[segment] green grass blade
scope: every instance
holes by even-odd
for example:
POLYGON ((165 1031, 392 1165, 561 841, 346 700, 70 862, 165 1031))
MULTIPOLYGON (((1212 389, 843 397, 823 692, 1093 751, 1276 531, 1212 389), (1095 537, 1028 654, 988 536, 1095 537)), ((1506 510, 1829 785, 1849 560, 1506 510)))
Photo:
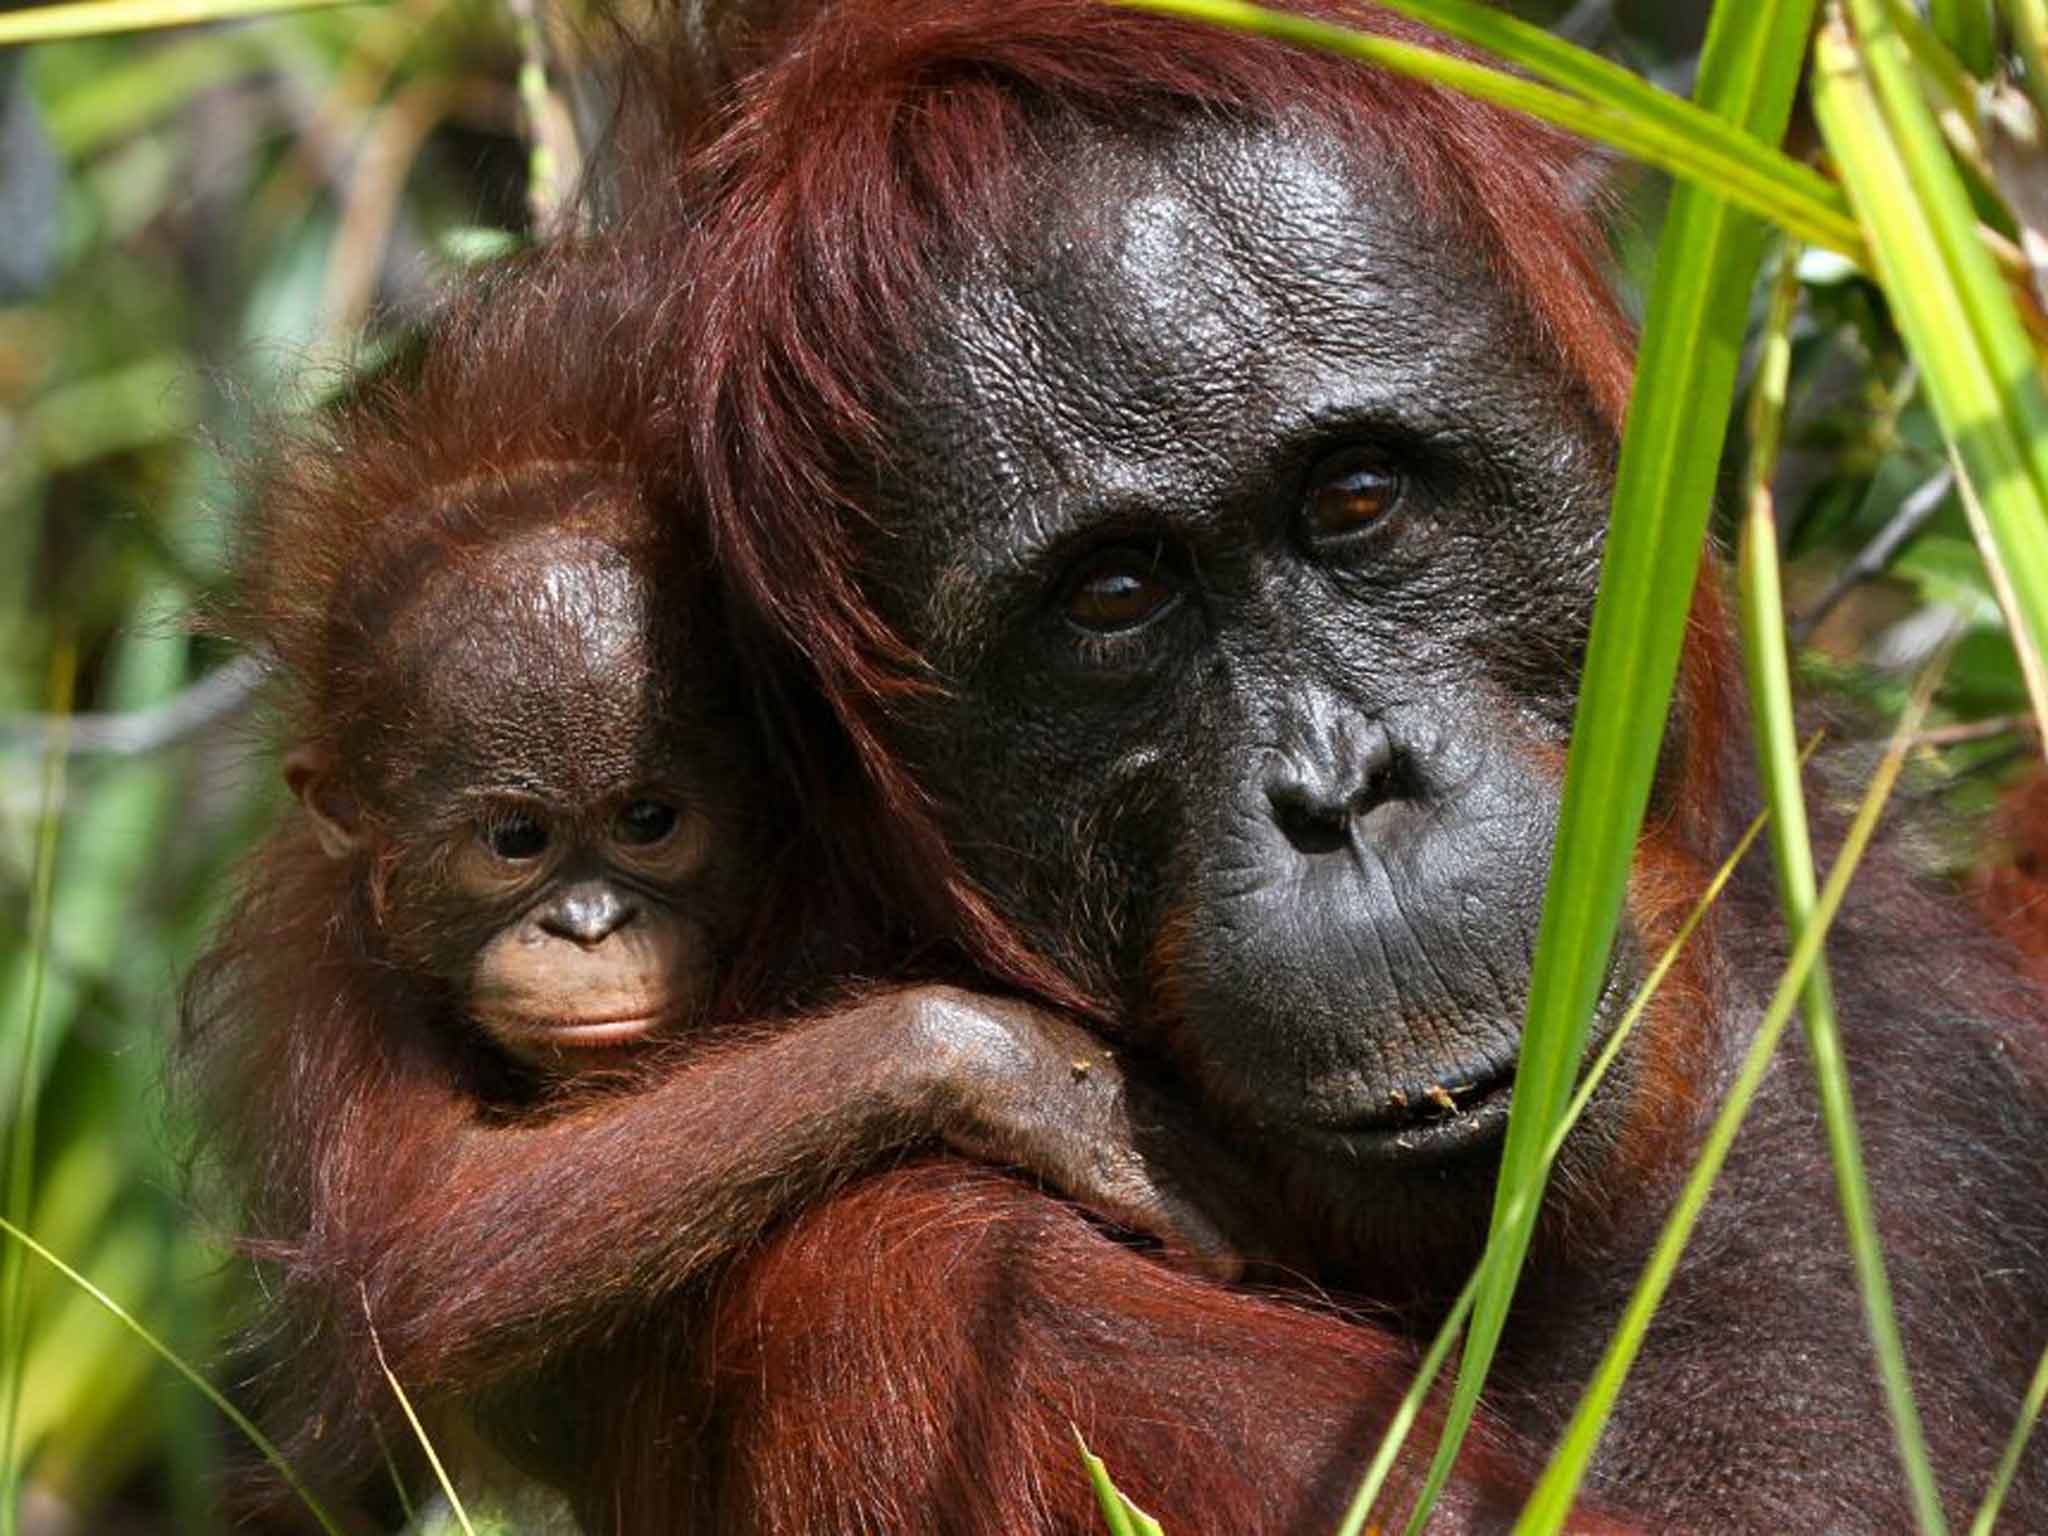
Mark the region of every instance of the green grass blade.
POLYGON ((1116 1487, 1103 1461, 1091 1451, 1077 1426, 1070 1426, 1106 1524, 1111 1536, 1164 1536, 1163 1528, 1156 1519, 1138 1507, 1116 1487))
MULTIPOLYGON (((2024 631, 2010 579, 1998 559, 1982 504, 1966 467, 1951 447, 1950 461, 1954 470, 1956 490, 1981 558, 1985 561, 1989 582, 2010 634, 2016 637, 2024 631)), ((2016 641, 2016 656, 2030 704, 2038 721, 2048 721, 2048 662, 2030 646, 2016 641)))
POLYGON ((1967 192, 1913 77, 1910 59, 1883 0, 1852 0, 1856 38, 1835 15, 1819 41, 1814 86, 1816 116, 1871 243, 1874 263, 1897 324, 1922 372, 1935 417, 1965 466, 1982 506, 1991 545, 2020 620, 2013 639, 2040 657, 2048 640, 2048 404, 2029 340, 2008 288, 1981 240, 1967 192))
POLYGON ((1800 934, 1762 1022, 1726 1095, 1612 1339, 1515 1529, 1516 1536, 1549 1536, 1563 1528, 1612 1406, 1678 1264, 1686 1242, 1803 992, 1851 879, 1872 836, 1924 716, 1945 656, 1927 669, 1868 788, 1804 931, 1800 934))
MULTIPOLYGON (((1535 949, 1527 1016, 1482 1282, 1442 1443, 1408 1530, 1418 1533, 1451 1468, 1499 1341, 1539 1206, 1542 1153, 1577 1073, 1624 900, 1626 882, 1661 745, 1739 365, 1750 292, 1761 256, 1762 232, 1754 221, 1699 185, 1675 188, 1660 244, 1567 767, 1551 874, 1535 949)), ((1701 66, 1698 97, 1705 106, 1768 141, 1780 137, 1788 120, 1814 0, 1760 0, 1715 7, 1701 66)))
POLYGON ((1928 11, 1932 30, 1970 72, 1980 78, 1989 77, 1996 64, 1996 27, 1991 0, 1929 0, 1928 11))
POLYGON ((1664 127, 1680 140, 1707 147, 1736 161, 1749 159, 1788 190, 1847 218, 1847 205, 1839 188, 1817 171, 1714 114, 1597 53, 1570 43, 1540 26, 1522 20, 1483 0, 1378 0, 1382 7, 1408 16, 1505 59, 1540 80, 1625 115, 1664 127))
POLYGON ((1967 120, 1967 132, 1975 136, 1976 83, 1955 55, 1912 7, 1911 0, 1885 0, 1889 17, 1926 84, 1937 99, 1938 116, 1945 118, 1952 114, 1967 120))
POLYGON ((416 1440, 423 1450, 452 1515, 464 1536, 476 1536, 476 1531, 432 1440, 397 1377, 390 1368, 375 1327, 370 1324, 370 1339, 377 1362, 416 1440))
POLYGON ((2000 6, 2013 39, 2015 48, 2024 66, 2026 85, 2038 111, 2048 114, 2048 0, 2000 0, 2000 6))
POLYGON ((56 1270, 64 1279, 94 1301, 197 1390, 211 1405, 240 1430, 280 1475, 327 1536, 345 1536, 340 1527, 308 1487, 303 1484, 280 1451, 249 1418, 181 1356, 162 1342, 150 1329, 95 1284, 9 1220, 0 1217, 0 1232, 56 1270))
POLYGON ((1970 1536, 1991 1536, 2004 1498, 2016 1474, 2026 1447, 2048 1397, 2048 1350, 2044 1350, 2026 1394, 2021 1412, 1996 1469, 1988 1492, 1971 1527, 1970 1536))
POLYGON ((118 141, 147 131, 159 120, 189 105, 193 99, 273 66, 274 54, 249 32, 230 30, 198 33, 165 42, 142 56, 110 63, 86 82, 43 102, 44 125, 58 153, 75 163, 105 150, 118 141))
MULTIPOLYGON (((1773 848, 1787 930, 1796 943, 1812 922, 1817 893, 1798 757, 1778 555, 1779 540, 1770 482, 1776 460, 1790 361, 1789 327, 1799 294, 1794 252, 1786 252, 1773 294, 1752 401, 1751 454, 1745 480, 1745 511, 1738 556, 1738 587, 1747 680, 1761 780, 1770 810, 1773 848)), ((1803 990, 1801 1014, 1864 1311, 1919 1529, 1940 1532, 1946 1527, 1900 1340, 1861 1151, 1826 960, 1817 958, 1803 990)))
MULTIPOLYGON (((29 946, 30 977, 26 1007, 21 1026, 8 1158, 5 1215, 18 1223, 27 1219, 33 1196, 37 1098, 36 1051, 41 1018, 47 992, 56 862, 63 816, 69 716, 76 675, 76 650, 64 641, 54 649, 48 698, 55 727, 44 751, 40 810, 32 882, 29 946)), ((13 1536, 18 1528, 25 1470, 19 1437, 21 1404, 27 1361, 27 1310, 22 1253, 11 1246, 0 1260, 0 1358, 5 1368, 4 1396, 0 1396, 0 1532, 13 1536)))
MULTIPOLYGON (((1765 813, 1759 813, 1725 859, 1644 980, 1630 1006, 1591 1065, 1545 1151, 1545 1172, 1553 1165, 1573 1127, 1707 913, 1713 908, 1734 872, 1764 829, 1765 813)), ((1447 1315, 1388 1427, 1335 1536, 1360 1536, 1390 1473, 1450 1350, 1455 1346, 1476 1294, 1479 1273, 1477 1267, 1447 1315)))
POLYGON ((1803 239, 1862 261, 1861 237, 1835 189, 1817 174, 1775 150, 1773 138, 1750 134, 1731 120, 1712 123, 1711 114, 1642 82, 1623 87, 1616 77, 1635 78, 1535 29, 1484 18, 1485 7, 1446 0, 1404 0, 1394 7, 1457 35, 1483 39, 1510 61, 1569 88, 1559 89, 1443 52, 1236 0, 1114 0, 1130 8, 1197 20, 1332 51, 1526 113, 1685 179, 1700 183, 1803 239))
POLYGON ((360 3, 366 0, 75 0, 71 3, 36 6, 0 14, 0 47, 85 37, 102 34, 186 26, 360 3))
MULTIPOLYGON (((1854 38, 1837 24, 1829 32, 1856 51, 1874 91, 1882 117, 1906 175, 1914 207, 1925 220, 1982 349, 2003 377, 2012 377, 2032 362, 2032 351, 1993 260, 1982 244, 1977 216, 1917 78, 1912 50, 1894 11, 1895 0, 1848 0, 1847 12, 1854 23, 1854 38)), ((2048 422, 2048 410, 2037 399, 2031 408, 2037 421, 2048 422)), ((1858 214, 1868 217, 1866 208, 1851 197, 1858 214)), ((2027 401, 2014 401, 2019 410, 2029 410, 2027 401)))
POLYGON ((1355 1495, 1336 1531, 1336 1536, 1361 1536, 1407 1439, 1445 1363, 1460 1338, 1477 1293, 1482 1270, 1477 1265, 1443 1321, 1384 1433, 1355 1495))

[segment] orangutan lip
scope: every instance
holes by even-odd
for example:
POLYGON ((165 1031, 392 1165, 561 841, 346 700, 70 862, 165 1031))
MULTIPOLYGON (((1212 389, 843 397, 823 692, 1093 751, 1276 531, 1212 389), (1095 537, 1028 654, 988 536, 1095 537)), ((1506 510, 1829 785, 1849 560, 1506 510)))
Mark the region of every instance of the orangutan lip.
POLYGON ((1433 1160, 1469 1152, 1498 1140, 1504 1132, 1515 1070, 1512 1063, 1485 1077, 1432 1084, 1423 1091, 1391 1094, 1388 1104, 1324 1134, 1356 1154, 1401 1161, 1433 1160))
POLYGON ((515 1032, 539 1044, 573 1048, 603 1047, 636 1039, 652 1031, 661 1019, 659 1014, 640 1014, 616 1018, 519 1025, 515 1032))

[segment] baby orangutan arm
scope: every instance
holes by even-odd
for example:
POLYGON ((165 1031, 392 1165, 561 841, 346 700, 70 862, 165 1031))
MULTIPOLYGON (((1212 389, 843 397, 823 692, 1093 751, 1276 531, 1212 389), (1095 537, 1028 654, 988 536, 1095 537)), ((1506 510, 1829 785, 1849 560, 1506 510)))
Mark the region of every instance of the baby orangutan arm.
POLYGON ((386 1230, 364 1234, 364 1297, 392 1367, 408 1385, 460 1384, 466 1389, 534 1367, 577 1329, 603 1325, 627 1299, 645 1304, 684 1286, 753 1244, 770 1225, 904 1148, 939 1141, 981 1160, 1018 1166, 1116 1223, 1154 1235, 1213 1272, 1229 1273, 1233 1261, 1218 1231, 1157 1162, 1161 1157, 1203 1189, 1229 1188, 1230 1175, 1190 1127, 1170 1123, 1160 1099, 1136 1096, 1103 1042, 1079 1025, 1028 1004, 933 985, 879 994, 839 1010, 689 1056, 650 1084, 546 1116, 493 1124, 470 1115, 450 1127, 435 1165, 406 1174, 412 1193, 394 1203, 386 1230))

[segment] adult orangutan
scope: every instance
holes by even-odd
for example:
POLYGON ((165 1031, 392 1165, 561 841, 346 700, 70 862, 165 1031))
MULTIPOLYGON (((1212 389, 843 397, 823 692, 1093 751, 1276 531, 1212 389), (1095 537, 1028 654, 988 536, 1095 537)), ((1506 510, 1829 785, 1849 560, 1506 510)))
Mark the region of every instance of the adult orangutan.
MULTIPOLYGON (((1492 1187, 1600 546, 1629 354, 1563 144, 1529 123, 1344 63, 1073 0, 842 1, 761 47, 690 162, 692 302, 677 316, 674 359, 724 563, 753 608, 815 660, 898 816, 934 820, 981 901, 1095 999, 1102 1032, 1157 1064, 1258 1171, 1319 1280, 1395 1310, 1373 1324, 1282 1309, 1149 1266, 1030 1191, 947 1165, 869 1180, 801 1220, 733 1278, 713 1323, 718 1525, 747 1530, 1085 1530, 1090 1520, 1069 1421, 1171 1530, 1325 1530, 1372 1436, 1394 1339, 1429 1325, 1476 1254, 1492 1187)), ((1980 1495, 2048 1329, 2048 1061, 2041 992, 1962 904, 1879 857, 1831 946, 1856 1097, 1909 1358, 1951 1516, 1980 1495)), ((1775 1068, 1650 1335, 1592 1474, 1595 1498, 1654 1529, 1896 1531, 1908 1518, 1803 1061, 1794 1049, 1775 1068)), ((1505 1428, 1541 1445, 1569 1413, 1774 980, 1783 942, 1761 868, 1728 896, 1564 1154, 1490 1397, 1505 1428)), ((1597 1040, 1751 807, 1724 625, 1708 578, 1597 1040)), ((2048 1524, 2048 1451, 2034 1450, 2007 1504, 2016 1529, 2048 1524)), ((1409 37, 1408 25, 1334 2, 1309 8, 1409 37)))

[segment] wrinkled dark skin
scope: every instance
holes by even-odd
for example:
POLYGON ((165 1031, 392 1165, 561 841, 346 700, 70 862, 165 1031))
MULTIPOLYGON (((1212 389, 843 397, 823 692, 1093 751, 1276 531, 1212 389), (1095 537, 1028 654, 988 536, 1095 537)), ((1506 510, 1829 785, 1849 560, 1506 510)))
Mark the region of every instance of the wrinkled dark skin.
POLYGON ((1309 1211, 1320 1251, 1359 1255, 1401 1222, 1469 1219, 1489 1194, 1555 818, 1557 785, 1604 518, 1611 441, 1579 394, 1536 360, 1519 313, 1408 210, 1391 215, 1321 150, 1221 133, 1159 147, 1090 143, 1033 224, 1051 235, 976 264, 935 324, 902 410, 904 534, 876 552, 885 601, 955 697, 911 726, 906 745, 973 871, 1030 933, 1071 939, 1065 961, 1132 1012, 1173 1004, 1174 1058, 1221 1129, 1255 1133, 1264 1162, 1309 1211))

